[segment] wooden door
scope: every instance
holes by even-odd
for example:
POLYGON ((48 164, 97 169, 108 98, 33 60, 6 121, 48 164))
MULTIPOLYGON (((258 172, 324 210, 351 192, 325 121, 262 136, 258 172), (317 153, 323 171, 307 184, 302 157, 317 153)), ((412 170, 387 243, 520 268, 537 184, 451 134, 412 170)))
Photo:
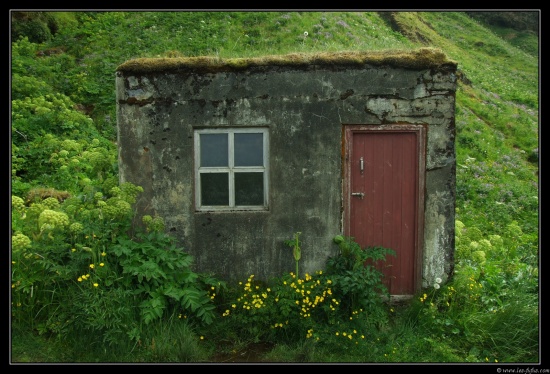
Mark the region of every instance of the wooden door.
POLYGON ((383 272, 385 284, 391 295, 412 295, 420 288, 421 274, 420 251, 423 205, 424 151, 424 130, 422 126, 408 125, 395 126, 346 126, 345 135, 345 147, 344 222, 346 235, 353 237, 362 248, 370 246, 381 246, 393 249, 397 256, 387 256, 386 261, 377 263, 377 268, 383 272))

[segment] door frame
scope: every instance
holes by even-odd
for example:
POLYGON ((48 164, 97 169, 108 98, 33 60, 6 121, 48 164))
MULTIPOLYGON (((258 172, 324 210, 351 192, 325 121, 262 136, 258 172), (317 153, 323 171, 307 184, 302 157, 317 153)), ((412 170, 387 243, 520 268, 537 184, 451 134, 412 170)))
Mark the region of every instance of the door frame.
POLYGON ((354 133, 416 133, 418 156, 417 163, 418 167, 417 174, 417 194, 415 204, 416 217, 415 221, 414 266, 413 272, 414 276, 414 288, 415 292, 420 291, 422 286, 423 259, 424 229, 425 193, 426 149, 427 126, 423 125, 405 124, 377 125, 355 124, 343 124, 342 129, 342 191, 343 195, 342 204, 342 231, 346 236, 350 236, 351 192, 351 167, 350 156, 352 153, 352 138, 354 133))

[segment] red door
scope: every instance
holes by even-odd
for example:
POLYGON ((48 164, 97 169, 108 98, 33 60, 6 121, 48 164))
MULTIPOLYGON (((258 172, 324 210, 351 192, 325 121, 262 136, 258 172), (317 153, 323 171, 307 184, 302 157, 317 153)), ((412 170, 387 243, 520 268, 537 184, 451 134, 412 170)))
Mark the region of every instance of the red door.
POLYGON ((345 223, 346 235, 353 237, 362 248, 369 246, 381 246, 395 250, 396 256, 387 256, 385 262, 379 262, 376 267, 383 272, 385 284, 391 295, 413 295, 420 287, 420 236, 421 222, 419 209, 423 190, 423 183, 419 183, 424 173, 420 168, 424 150, 423 131, 422 126, 404 125, 402 126, 346 126, 346 181, 344 191, 346 195, 345 223))

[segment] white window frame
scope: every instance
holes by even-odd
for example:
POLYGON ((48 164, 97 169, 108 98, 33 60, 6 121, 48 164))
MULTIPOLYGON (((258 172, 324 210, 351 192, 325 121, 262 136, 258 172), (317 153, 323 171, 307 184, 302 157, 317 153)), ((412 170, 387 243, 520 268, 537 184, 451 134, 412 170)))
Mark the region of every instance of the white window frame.
POLYGON ((196 211, 263 211, 268 210, 269 184, 268 176, 269 174, 269 142, 268 129, 264 127, 248 128, 233 127, 231 128, 220 128, 198 129, 194 130, 195 199, 196 211), (234 166, 234 133, 263 133, 263 166, 234 166), (236 172, 244 172, 263 172, 263 205, 235 205, 235 191, 234 187, 235 183, 234 177, 236 172), (200 134, 228 134, 228 167, 200 167, 200 161, 201 150, 200 148, 200 134), (202 200, 201 191, 201 174, 206 173, 217 173, 229 173, 229 205, 225 206, 215 205, 217 206, 201 205, 202 200))

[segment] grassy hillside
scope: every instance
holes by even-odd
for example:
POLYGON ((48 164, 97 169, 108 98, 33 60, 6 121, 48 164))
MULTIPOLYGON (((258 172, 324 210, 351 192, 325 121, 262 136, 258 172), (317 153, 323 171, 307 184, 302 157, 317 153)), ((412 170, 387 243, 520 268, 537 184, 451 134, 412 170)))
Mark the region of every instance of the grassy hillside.
MULTIPOLYGON (((484 216, 495 209, 492 203, 537 197, 539 69, 538 60, 538 36, 525 30, 525 23, 518 23, 519 31, 512 28, 510 22, 500 26, 488 26, 462 12, 146 12, 62 12, 50 15, 57 20, 56 32, 44 44, 32 45, 29 58, 39 59, 42 71, 32 75, 38 77, 53 91, 67 95, 81 111, 93 119, 94 125, 106 138, 115 141, 116 117, 115 108, 114 73, 117 66, 129 59, 138 57, 211 55, 222 57, 239 57, 333 50, 371 50, 428 46, 441 48, 450 57, 458 62, 460 83, 457 94, 457 161, 460 166, 473 158, 481 168, 483 182, 491 185, 490 191, 485 191, 492 199, 475 199, 471 195, 475 182, 461 166, 458 180, 459 218, 468 223, 482 224, 483 229, 493 229, 492 224, 502 226, 516 219, 529 231, 537 230, 537 212, 531 201, 522 201, 521 205, 528 204, 527 209, 497 210, 498 221, 484 216), (519 178, 510 176, 509 172, 516 173, 516 169, 523 175, 519 178), (502 160, 509 158, 509 165, 499 166, 502 160), (496 171, 490 166, 498 163, 496 171)), ((14 98, 19 98, 19 76, 29 76, 29 70, 22 66, 12 66, 14 77, 14 98)), ((17 134, 12 139, 17 146, 26 144, 17 134)), ((21 96, 39 94, 35 92, 21 92, 21 96)))
MULTIPOLYGON (((140 57, 217 56, 221 58, 250 57, 277 54, 353 50, 411 49, 426 46, 439 48, 459 64, 456 115, 457 202, 456 281, 446 289, 450 299, 453 287, 471 292, 472 284, 484 285, 483 293, 475 294, 479 309, 462 310, 447 320, 429 309, 403 312, 407 328, 418 326, 416 320, 423 312, 442 330, 417 338, 423 342, 411 349, 412 341, 397 341, 401 337, 418 336, 418 331, 403 330, 386 335, 387 347, 372 350, 368 360, 401 362, 413 360, 424 351, 431 351, 433 355, 421 361, 477 361, 486 359, 538 361, 538 344, 533 337, 538 334, 538 296, 538 282, 539 256, 539 57, 538 14, 526 12, 479 13, 465 12, 221 12, 11 12, 11 83, 11 183, 12 195, 22 200, 12 207, 12 247, 59 250, 60 264, 68 261, 65 253, 75 246, 76 234, 67 235, 66 241, 50 238, 56 225, 45 227, 32 203, 54 196, 61 206, 50 202, 47 210, 60 211, 89 224, 84 229, 95 237, 95 233, 104 232, 106 237, 100 244, 107 247, 131 226, 131 202, 139 190, 128 187, 110 193, 117 184, 115 69, 127 60, 140 57), (121 225, 101 226, 88 210, 96 209, 121 225), (452 335, 459 346, 439 345, 452 335), (391 344, 400 344, 409 349, 397 354, 391 344), (524 306, 512 305, 509 300, 522 298, 524 306), (115 208, 101 210, 100 199, 115 208), (486 319, 500 310, 499 319, 486 319), (13 215, 17 209, 26 210, 26 214, 13 215)), ((24 285, 19 296, 28 298, 34 291, 33 284, 47 269, 63 276, 70 273, 67 269, 50 264, 36 267, 35 279, 20 278, 24 285)), ((36 320, 33 329, 63 335, 63 327, 36 320)), ((49 360, 43 356, 32 356, 30 360, 49 360)), ((13 276, 12 289, 20 287, 13 276)), ((56 216, 59 228, 63 216, 56 216)))

